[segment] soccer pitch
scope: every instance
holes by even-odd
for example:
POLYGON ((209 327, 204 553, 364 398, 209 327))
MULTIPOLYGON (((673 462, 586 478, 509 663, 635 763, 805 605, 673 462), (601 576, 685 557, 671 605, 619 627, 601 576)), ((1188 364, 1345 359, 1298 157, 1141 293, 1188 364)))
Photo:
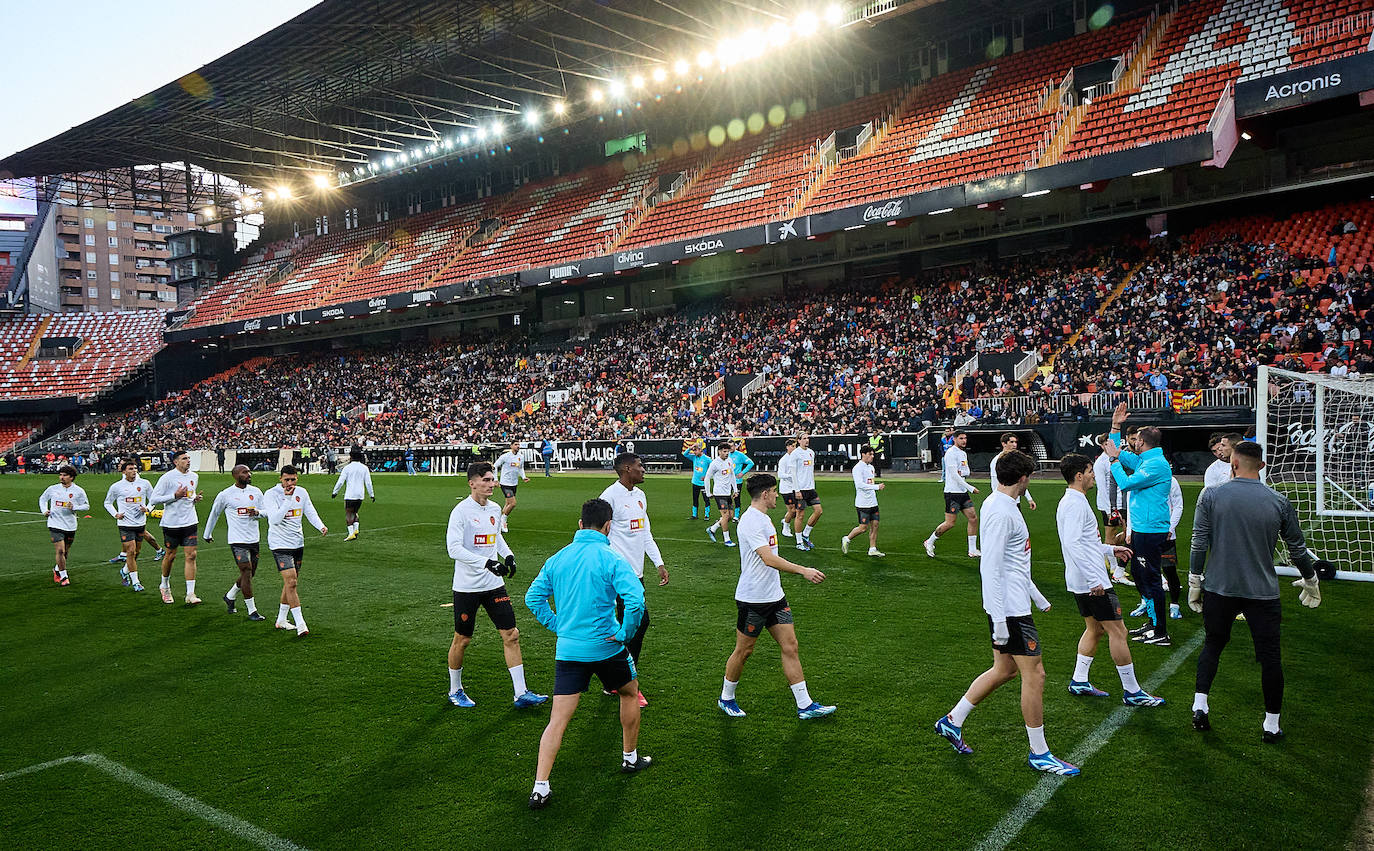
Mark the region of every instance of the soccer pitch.
MULTIPOLYGON (((1092 675, 1111 700, 1076 698, 1066 693, 1082 622, 1065 587, 1053 514, 1063 483, 1037 476, 1038 511, 1029 512, 1036 581, 1054 607, 1035 616, 1044 649, 1046 734, 1055 754, 1082 764, 1083 776, 1056 781, 1030 770, 1015 683, 983 702, 963 728, 975 755, 962 758, 930 731, 991 657, 975 562, 965 558, 962 519, 929 560, 920 543, 941 518, 939 483, 894 480, 881 495, 883 560, 866 558, 864 538, 842 557, 838 538, 855 524, 849 479, 820 480, 826 508, 809 554, 784 546, 782 555, 826 572, 821 586, 784 576, 810 692, 840 710, 831 718, 799 723, 772 642, 763 638, 738 687, 747 718, 731 720, 714 707, 734 635, 738 551, 706 540, 703 522, 687 520, 690 488, 686 477, 650 477, 643 487, 672 582, 646 590, 651 618, 640 674, 647 698, 639 748, 659 763, 641 775, 621 776, 617 703, 593 687, 573 720, 553 774, 551 807, 533 814, 525 808, 548 707, 515 711, 498 635, 482 613, 465 663, 463 684, 479 706, 466 711, 447 704, 446 652, 452 635, 451 564, 443 543, 448 512, 467 491, 465 479, 376 475, 378 502, 364 504, 360 539, 345 544, 342 499, 329 501, 333 476, 302 476, 332 531, 324 540, 309 528, 300 591, 311 634, 303 639, 271 628, 281 584, 268 556, 258 572, 256 596, 267 623, 227 614, 220 598, 236 577, 221 525, 200 552, 197 608, 185 608, 180 560, 172 572, 176 605, 163 605, 150 552, 140 566, 146 593, 130 593, 107 560, 119 551, 115 525, 98 505, 114 476, 82 476, 94 508, 81 523, 66 589, 50 582, 53 552, 35 502, 49 478, 0 476, 0 523, 10 556, 0 568, 0 835, 6 848, 155 848, 586 847, 628 843, 635 847, 1004 847, 1344 847, 1359 829, 1371 764, 1374 586, 1327 582, 1319 610, 1304 610, 1284 582, 1285 742, 1262 745, 1259 671, 1240 623, 1211 694, 1213 732, 1199 735, 1189 724, 1200 616, 1172 622, 1173 648, 1131 645, 1140 680, 1169 700, 1163 708, 1124 710, 1104 639, 1092 675)), ((581 501, 599 494, 612 477, 576 474, 547 479, 537 473, 521 491, 508 538, 519 560, 519 574, 510 581, 531 689, 552 692, 554 639, 523 606, 523 593, 545 559, 571 539, 581 501)), ((227 476, 205 475, 203 517, 227 476)), ((1183 561, 1196 486, 1185 486, 1183 561)), ((266 490, 276 474, 258 473, 254 483, 266 490)))

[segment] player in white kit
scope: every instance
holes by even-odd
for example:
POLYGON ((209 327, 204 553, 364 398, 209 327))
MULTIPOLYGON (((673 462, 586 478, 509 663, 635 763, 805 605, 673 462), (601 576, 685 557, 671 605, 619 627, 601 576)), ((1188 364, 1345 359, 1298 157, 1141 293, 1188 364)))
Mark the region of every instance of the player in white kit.
POLYGON ((548 700, 547 696, 534 693, 527 688, 514 610, 502 577, 515 576, 516 564, 513 553, 502 536, 500 525, 501 507, 490 498, 497 482, 492 464, 477 461, 467 468, 467 478, 470 494, 451 511, 446 534, 447 553, 454 561, 453 583, 454 635, 448 654, 449 689, 448 700, 452 705, 463 708, 473 708, 477 704, 466 694, 462 682, 464 655, 473 635, 478 607, 484 608, 502 638, 504 655, 513 686, 515 708, 522 708, 540 705, 548 700))
POLYGON ((90 504, 84 489, 74 483, 78 471, 68 465, 63 465, 58 470, 59 482, 46 488, 39 498, 39 508, 45 517, 55 553, 55 565, 53 571, 53 582, 62 586, 69 586, 70 582, 67 570, 67 559, 77 532, 77 512, 89 510, 90 504))
POLYGON ((795 465, 794 453, 798 443, 795 438, 788 438, 785 443, 785 450, 779 461, 778 468, 779 489, 782 498, 786 506, 786 510, 780 527, 783 536, 790 538, 796 536, 793 528, 799 509, 794 485, 795 465))
POLYGON ((977 539, 979 526, 978 514, 970 495, 978 493, 978 489, 966 480, 971 474, 966 452, 967 434, 961 430, 954 434, 952 444, 946 449, 942 464, 942 475, 945 510, 944 520, 923 543, 928 556, 934 558, 936 540, 954 527, 958 514, 962 512, 967 519, 968 529, 968 556, 973 559, 980 556, 977 539))
POLYGON ((885 488, 885 483, 876 481, 876 471, 873 463, 875 452, 872 446, 865 445, 860 452, 860 460, 853 466, 852 473, 856 493, 855 498, 855 506, 859 524, 841 538, 841 553, 848 554, 850 541, 867 531, 870 545, 868 552, 869 557, 882 557, 886 555, 877 549, 878 526, 880 518, 877 497, 877 492, 885 488))
POLYGON ((795 500, 795 511, 794 528, 797 549, 805 550, 815 549, 810 538, 813 529, 824 511, 815 484, 815 452, 809 448, 809 435, 802 434, 797 437, 798 445, 792 454, 793 460, 793 483, 795 500), (812 508, 811 514, 803 526, 803 518, 807 505, 812 508))
MULTIPOLYGON (((1000 435, 1001 452, 993 457, 990 463, 990 488, 994 491, 997 487, 997 466, 1000 458, 1010 452, 1019 451, 1019 438, 1013 433, 1007 432, 1000 435)), ((1037 505, 1028 489, 1023 497, 1031 510, 1035 510, 1037 505)))
POLYGON ((520 454, 520 445, 518 441, 512 441, 507 451, 499 457, 495 464, 495 470, 504 499, 501 521, 501 532, 508 532, 508 518, 517 506, 517 491, 520 483, 529 481, 524 471, 524 462, 520 454))
MULTIPOLYGON (((647 511, 647 501, 643 490, 637 486, 645 480, 645 470, 641 457, 632 453, 623 453, 615 459, 614 466, 618 479, 603 491, 600 498, 612 506, 613 516, 608 538, 611 548, 627 560, 642 584, 644 577, 644 562, 646 555, 659 573, 659 587, 668 585, 669 574, 660 551, 653 537, 647 511)), ((643 643, 650 621, 646 603, 638 629, 626 644, 638 671, 643 643)), ((617 618, 623 618, 624 601, 617 599, 617 618)), ((648 706, 641 686, 638 700, 641 707, 648 706)))
POLYGON ((344 488, 345 508, 345 518, 348 531, 345 541, 351 541, 357 538, 360 528, 359 512, 365 495, 375 503, 375 495, 370 470, 366 465, 362 448, 356 445, 350 448, 350 461, 341 470, 337 481, 331 493, 331 499, 337 497, 339 490, 344 488))
POLYGON ((120 570, 122 583, 137 592, 144 591, 138 576, 138 560, 143 540, 147 537, 146 524, 153 486, 139 475, 137 459, 129 458, 120 463, 121 477, 110 485, 103 504, 107 512, 115 519, 120 537, 124 562, 120 570))
POLYGON ((302 516, 324 536, 328 531, 306 490, 297 485, 298 471, 290 464, 280 469, 280 482, 264 495, 268 525, 268 544, 283 581, 283 590, 275 626, 279 629, 290 629, 293 625, 287 620, 288 612, 294 620, 294 627, 299 638, 308 635, 309 631, 303 616, 298 590, 299 573, 303 565, 304 547, 302 516))
POLYGON ((223 599, 230 614, 236 613, 236 598, 242 593, 250 621, 263 621, 267 619, 257 611, 252 583, 259 562, 260 520, 265 513, 264 495, 260 489, 251 484, 251 469, 240 463, 232 469, 231 474, 235 483, 216 496, 206 521, 204 540, 208 543, 213 541, 213 532, 219 516, 224 515, 228 529, 228 543, 232 557, 238 570, 238 577, 223 599))
POLYGON ((189 606, 198 605, 201 601, 195 593, 198 540, 198 521, 196 506, 204 496, 197 490, 199 475, 190 471, 190 455, 182 449, 173 455, 174 468, 161 476, 154 486, 151 503, 164 505, 160 523, 164 541, 165 554, 162 561, 160 591, 163 602, 170 605, 173 601, 170 586, 170 574, 178 549, 184 549, 184 572, 186 584, 185 604, 189 606))
POLYGON ((708 499, 713 499, 719 511, 719 519, 705 530, 712 542, 716 541, 716 529, 722 530, 726 547, 732 547, 736 545, 730 537, 729 523, 732 516, 736 489, 736 481, 733 464, 729 458, 732 447, 729 443, 720 443, 716 449, 716 456, 707 469, 706 484, 708 499))

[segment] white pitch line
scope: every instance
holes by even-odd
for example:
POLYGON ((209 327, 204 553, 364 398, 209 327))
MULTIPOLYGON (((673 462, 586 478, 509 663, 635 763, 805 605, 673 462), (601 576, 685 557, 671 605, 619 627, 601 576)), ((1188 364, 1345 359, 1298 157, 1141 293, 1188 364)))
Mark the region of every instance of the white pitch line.
MULTIPOLYGON (((988 834, 975 848, 979 851, 1001 851, 1009 846, 1033 817, 1045 806, 1057 791, 1069 778, 1056 775, 1045 775, 988 834)), ((1070 763, 1081 766, 1106 744, 1134 713, 1147 710, 1120 705, 1084 739, 1068 757, 1070 763)), ((1174 652, 1143 686, 1144 690, 1153 692, 1178 671, 1185 660, 1202 645, 1205 635, 1201 628, 1192 638, 1174 652)))
POLYGON ((273 834, 235 816, 204 803, 172 787, 147 777, 98 753, 67 757, 31 766, 0 775, 2 781, 74 762, 90 765, 104 772, 117 780, 163 800, 182 810, 224 830, 270 851, 306 851, 303 847, 273 834))

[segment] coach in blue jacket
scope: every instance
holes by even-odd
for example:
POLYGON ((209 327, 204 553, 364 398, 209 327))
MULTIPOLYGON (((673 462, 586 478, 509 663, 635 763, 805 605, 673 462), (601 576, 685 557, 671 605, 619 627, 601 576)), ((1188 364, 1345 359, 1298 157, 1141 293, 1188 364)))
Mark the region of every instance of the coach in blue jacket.
POLYGON ((556 634, 554 698, 550 721, 541 738, 534 789, 528 803, 533 810, 547 807, 550 795, 549 777, 566 728, 594 673, 606 689, 618 692, 623 736, 622 772, 632 773, 648 767, 653 759, 638 754, 637 745, 640 723, 639 692, 635 664, 625 644, 636 632, 645 611, 644 589, 628 561, 610 547, 608 536, 613 514, 612 506, 600 498, 583 503, 579 529, 572 542, 550 558, 529 587, 524 601, 539 622, 556 634), (616 598, 624 601, 624 617, 616 619, 616 598), (551 597, 557 603, 556 613, 550 606, 551 597))
POLYGON ((1153 426, 1141 428, 1136 434, 1138 453, 1122 449, 1121 427, 1128 416, 1124 401, 1114 410, 1109 441, 1102 448, 1113 461, 1110 473, 1120 490, 1126 493, 1132 529, 1130 545, 1134 555, 1133 579, 1146 603, 1149 622, 1131 633, 1134 639, 1148 644, 1171 646, 1167 625, 1168 606, 1161 574, 1161 555, 1170 531, 1170 512, 1168 502, 1173 472, 1161 449, 1161 431, 1153 426))

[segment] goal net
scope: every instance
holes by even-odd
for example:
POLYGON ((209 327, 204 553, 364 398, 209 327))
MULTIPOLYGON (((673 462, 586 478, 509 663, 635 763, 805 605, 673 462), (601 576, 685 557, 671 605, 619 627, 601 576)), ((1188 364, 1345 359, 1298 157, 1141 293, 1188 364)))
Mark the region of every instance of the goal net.
MULTIPOLYGON (((1266 460, 1265 479, 1271 487, 1288 497, 1296 508, 1309 549, 1315 557, 1330 560, 1338 569, 1337 577, 1374 581, 1374 379, 1337 378, 1324 374, 1305 374, 1261 366, 1258 378, 1256 433, 1266 460)), ((1280 541, 1278 559, 1287 565, 1287 553, 1280 541)), ((1280 572, 1296 573, 1291 567, 1280 572)))

